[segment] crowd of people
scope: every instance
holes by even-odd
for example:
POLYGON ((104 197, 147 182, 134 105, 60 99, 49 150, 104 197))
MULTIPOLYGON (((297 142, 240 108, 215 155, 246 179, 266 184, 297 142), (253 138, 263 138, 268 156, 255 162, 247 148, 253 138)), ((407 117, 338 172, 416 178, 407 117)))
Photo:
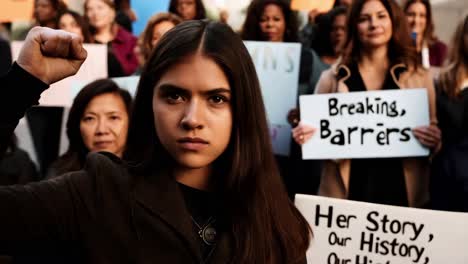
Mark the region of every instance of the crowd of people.
POLYGON ((429 0, 407 0, 400 4, 393 0, 338 0, 328 13, 310 11, 307 24, 300 29, 297 14, 286 0, 253 0, 248 8, 242 29, 235 33, 224 21, 216 22, 207 20, 202 0, 171 0, 167 12, 154 14, 139 37, 132 34, 131 22, 136 19, 127 1, 85 0, 83 15, 71 10, 60 0, 34 0, 34 26, 22 32, 10 35, 12 39, 25 39, 25 47, 13 67, 8 40, 0 40, 0 74, 5 87, 0 102, 0 185, 35 183, 31 185, 0 188, 0 209, 14 212, 0 222, 0 254, 16 255, 17 262, 32 263, 25 255, 52 260, 59 254, 58 262, 80 258, 92 263, 112 262, 125 263, 152 260, 167 263, 228 263, 305 263, 305 253, 313 233, 292 202, 296 193, 303 193, 389 205, 468 212, 468 130, 468 40, 468 14, 459 22, 449 48, 434 34, 433 14, 429 0), (273 155, 261 93, 254 66, 242 41, 301 42, 298 95, 425 88, 428 95, 430 124, 413 128, 412 135, 431 153, 426 157, 372 158, 328 160, 302 160, 301 146, 316 136, 317 128, 302 122, 299 108, 291 109, 285 117, 292 129, 290 156, 273 155), (66 125, 69 148, 47 170, 46 175, 39 175, 30 159, 17 145, 13 129, 29 107, 37 103, 40 93, 52 83, 73 73, 67 60, 80 65, 84 59, 79 43, 95 43, 108 45, 108 77, 139 75, 141 79, 135 99, 110 79, 95 80, 82 89, 73 101, 66 125), (56 241, 66 241, 65 247, 80 250, 57 252, 56 241), (49 249, 27 252, 39 240, 49 249), (11 89, 18 79, 23 79, 24 89, 11 89), (68 47, 44 44, 58 40, 68 47), (60 64, 49 59, 54 56, 62 57, 60 64), (74 34, 50 30, 44 28, 60 29, 74 34), (33 45, 40 37, 44 45, 33 45), (30 225, 31 218, 38 218, 37 223, 30 225), (44 68, 34 66, 42 61, 44 68))

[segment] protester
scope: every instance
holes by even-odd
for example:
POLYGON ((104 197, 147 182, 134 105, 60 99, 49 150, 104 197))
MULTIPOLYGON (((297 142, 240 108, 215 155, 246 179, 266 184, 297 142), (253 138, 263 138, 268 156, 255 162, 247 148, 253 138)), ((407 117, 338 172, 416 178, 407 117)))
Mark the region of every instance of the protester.
POLYGON ((150 18, 143 32, 140 37, 141 39, 140 51, 143 57, 142 63, 140 66, 142 67, 144 63, 148 60, 151 53, 158 42, 165 33, 174 27, 182 21, 182 19, 175 15, 171 13, 159 13, 150 18))
POLYGON ((75 98, 70 110, 66 127, 66 131, 69 142, 68 150, 57 161, 53 163, 47 174, 47 178, 52 178, 73 171, 82 170, 87 154, 91 152, 107 151, 121 158, 125 147, 127 133, 132 100, 131 96, 128 91, 122 89, 113 81, 109 79, 102 79, 93 82, 84 87, 75 98))
MULTIPOLYGON (((430 126, 413 128, 413 134, 420 143, 435 152, 440 148, 440 132, 437 126, 434 88, 430 74, 418 66, 416 55, 411 45, 411 41, 402 11, 393 0, 355 0, 351 7, 348 20, 348 38, 346 52, 341 63, 324 72, 316 88, 316 93, 330 93, 417 88, 426 87, 428 94, 429 102, 430 126)), ((355 159, 329 160, 324 163, 319 191, 319 195, 362 201, 400 206, 423 207, 428 205, 429 199, 429 169, 428 158, 376 158, 374 159, 355 159)), ((316 129, 305 124, 301 124, 293 130, 293 138, 301 145, 312 137, 316 129)))
POLYGON ((206 17, 206 11, 204 6, 202 0, 171 0, 169 6, 169 12, 170 12, 180 17, 184 20, 194 20, 205 19, 206 17))
POLYGON ((317 22, 317 37, 315 42, 313 43, 312 48, 316 51, 319 56, 321 61, 327 65, 331 65, 335 63, 340 57, 343 51, 346 38, 346 27, 347 29, 346 20, 346 16, 347 8, 339 6, 333 9, 321 17, 317 22))
MULTIPOLYGON (((156 47, 141 78, 136 97, 123 161, 110 154, 89 153, 84 170, 24 187, 17 186, 0 188, 0 210, 7 212, 0 220, 0 251, 10 252, 24 245, 20 242, 41 239, 78 242, 87 262, 96 263, 162 262, 169 263, 306 263, 305 254, 309 244, 311 232, 307 222, 289 200, 283 187, 274 162, 261 92, 253 63, 241 40, 227 25, 198 20, 180 24, 166 34, 156 47)), ((27 107, 37 101, 40 92, 51 83, 75 72, 84 55, 75 38, 38 28, 29 35, 22 53, 10 73, 0 81, 5 84, 0 102, 0 117, 3 135, 12 130, 27 107), (66 49, 50 50, 55 41, 62 41, 66 49), (70 60, 59 60, 49 56, 57 54, 70 60), (41 55, 41 47, 46 56, 41 55)))
MULTIPOLYGON (((285 1, 279 0, 253 0, 248 8, 246 19, 241 31, 241 35, 244 40, 257 41, 284 42, 298 42, 298 24, 296 16, 290 8, 289 4, 285 1)), ((298 95, 312 93, 314 85, 313 82, 318 80, 321 72, 325 69, 325 65, 319 65, 315 64, 320 61, 318 57, 311 49, 303 48, 301 51, 301 58, 299 72, 299 76, 298 95)), ((284 182, 288 190, 290 197, 293 198, 299 187, 304 185, 299 182, 300 177, 298 173, 302 167, 295 164, 297 159, 300 159, 300 150, 293 145, 289 156, 275 155, 284 182)), ((314 179, 309 174, 307 179, 314 179)), ((302 190, 303 194, 306 191, 302 190)))
POLYGON ((57 21, 58 28, 78 35, 83 38, 84 43, 91 43, 92 39, 88 24, 86 22, 82 16, 75 12, 70 10, 66 10, 58 16, 57 21))
POLYGON ((436 82, 437 94, 437 114, 442 135, 442 148, 434 160, 433 165, 431 184, 431 200, 434 209, 468 212, 468 169, 466 161, 468 160, 468 58, 468 16, 465 16, 458 26, 454 35, 446 67, 443 70, 436 82))
POLYGON ((127 76, 134 73, 138 66, 138 61, 134 53, 134 49, 137 43, 137 38, 117 24, 115 22, 116 12, 114 2, 111 0, 85 0, 85 15, 89 22, 95 43, 108 44, 108 77, 114 77, 127 76))
POLYGON ((133 28, 132 23, 136 21, 137 17, 135 12, 131 7, 131 5, 130 0, 114 0, 115 5, 116 9, 116 22, 126 30, 129 32, 133 32, 133 28))
POLYGON ((415 45, 417 50, 420 55, 420 59, 422 64, 425 68, 429 68, 431 66, 435 66, 439 67, 442 66, 446 57, 447 49, 446 45, 437 38, 434 33, 434 22, 433 22, 431 6, 429 0, 407 0, 403 6, 411 31, 413 34, 415 45))
POLYGON ((57 16, 66 9, 65 3, 61 0, 34 0, 34 17, 38 26, 49 27, 54 29, 57 28, 57 16))

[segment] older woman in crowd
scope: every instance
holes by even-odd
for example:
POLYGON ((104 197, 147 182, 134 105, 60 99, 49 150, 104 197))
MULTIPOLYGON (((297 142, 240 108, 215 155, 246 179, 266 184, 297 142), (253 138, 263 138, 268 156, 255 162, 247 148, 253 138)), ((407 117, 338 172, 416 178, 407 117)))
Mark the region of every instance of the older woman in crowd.
POLYGON ((89 152, 107 151, 121 158, 125 146, 132 100, 130 95, 127 91, 122 89, 110 79, 101 79, 93 82, 84 87, 76 97, 71 107, 66 127, 66 131, 69 142, 68 151, 52 164, 47 174, 48 178, 54 177, 72 171, 80 170, 84 164, 86 156, 89 152))

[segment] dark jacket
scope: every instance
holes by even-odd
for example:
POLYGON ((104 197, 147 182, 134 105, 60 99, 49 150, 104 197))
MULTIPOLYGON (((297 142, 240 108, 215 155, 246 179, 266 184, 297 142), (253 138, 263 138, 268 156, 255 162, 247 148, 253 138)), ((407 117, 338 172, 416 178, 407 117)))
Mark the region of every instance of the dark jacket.
MULTIPOLYGON (((75 247, 85 263, 228 263, 232 254, 231 235, 227 232, 221 232, 215 251, 208 262, 202 262, 199 246, 183 196, 175 180, 167 173, 155 171, 141 175, 131 173, 119 159, 111 154, 93 153, 88 155, 84 169, 50 180, 22 186, 0 187, 0 211, 5 212, 0 219, 0 254, 15 254, 30 249, 39 241, 54 241, 75 247)), ((7 113, 0 113, 0 127, 12 130, 28 106, 38 101, 40 92, 47 86, 31 89, 41 83, 15 64, 8 76, 0 79, 0 83, 6 83, 5 91, 10 97, 0 97, 0 105, 9 101, 14 102, 7 113), (14 88, 12 76, 30 83, 21 83, 21 87, 31 88, 30 92, 13 92, 14 88)), ((0 144, 5 140, 0 137, 0 144)))

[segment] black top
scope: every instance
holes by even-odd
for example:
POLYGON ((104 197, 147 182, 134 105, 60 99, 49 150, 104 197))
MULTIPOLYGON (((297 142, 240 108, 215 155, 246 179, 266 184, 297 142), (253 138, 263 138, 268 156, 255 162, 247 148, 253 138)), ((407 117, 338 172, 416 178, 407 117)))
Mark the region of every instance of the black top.
MULTIPOLYGON (((351 159, 349 199, 354 200, 382 204, 402 206, 408 206, 406 187, 403 170, 402 162, 402 158, 365 158, 361 159, 351 159)), ((350 65, 351 75, 345 82, 351 92, 367 91, 367 90, 357 65, 350 65)), ((390 72, 388 72, 381 90, 399 89, 399 87, 392 78, 390 72)))
POLYGON ((188 211, 191 216, 193 224, 193 229, 200 244, 200 250, 205 261, 207 261, 213 253, 216 246, 216 232, 219 232, 219 222, 217 197, 216 197, 215 193, 199 190, 180 183, 178 183, 180 189, 183 195, 188 211))
POLYGON ((468 88, 463 89, 457 97, 458 98, 450 98, 442 89, 438 89, 437 94, 437 117, 439 121, 439 127, 442 132, 442 141, 444 146, 455 144, 468 137, 468 88))

